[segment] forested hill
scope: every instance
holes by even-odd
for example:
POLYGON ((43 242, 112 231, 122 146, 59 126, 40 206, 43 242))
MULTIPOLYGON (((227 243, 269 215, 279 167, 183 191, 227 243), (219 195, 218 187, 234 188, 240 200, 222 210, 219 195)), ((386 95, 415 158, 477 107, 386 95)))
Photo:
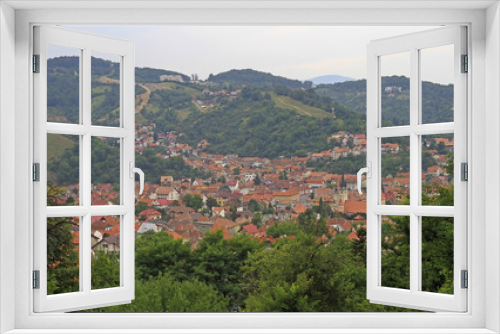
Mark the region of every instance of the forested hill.
MULTIPOLYGON (((409 78, 402 76, 382 77, 382 109, 384 113, 384 119, 391 121, 394 125, 408 124, 409 118, 409 103, 410 85, 409 78)), ((422 84, 422 115, 424 123, 432 123, 442 121, 453 121, 453 96, 454 92, 453 85, 442 85, 424 81, 422 84)), ((318 85, 314 90, 318 95, 328 97, 334 101, 347 107, 348 109, 362 113, 366 113, 366 80, 358 80, 339 83, 318 85)))
MULTIPOLYGON (((307 104, 307 98, 311 98, 316 94, 311 91, 304 92, 304 96, 300 101, 284 94, 287 90, 276 91, 253 88, 244 88, 240 96, 236 99, 210 112, 202 113, 192 112, 179 126, 179 130, 186 134, 186 141, 193 146, 204 138, 212 144, 205 149, 210 153, 227 154, 231 153, 243 156, 253 156, 274 158, 280 156, 306 156, 308 152, 318 152, 332 148, 327 139, 335 131, 346 130, 362 134, 365 130, 365 121, 363 116, 351 111, 340 105, 336 105, 336 115, 335 119, 320 106, 312 107, 307 104), (302 113, 292 108, 286 108, 284 103, 292 103, 303 108, 302 113), (317 110, 317 114, 304 114, 309 110, 317 110)), ((330 101, 322 107, 330 109, 333 105, 330 101)), ((293 90, 288 91, 293 95, 293 90)))
POLYGON ((272 74, 249 69, 234 69, 229 71, 209 76, 207 81, 213 83, 234 85, 240 87, 272 87, 278 84, 286 87, 295 89, 302 88, 309 88, 313 85, 310 81, 303 83, 302 81, 290 79, 284 77, 272 75, 272 74))
MULTIPOLYGON (((194 147, 204 138, 211 144, 204 149, 215 154, 238 154, 242 156, 259 156, 271 158, 296 155, 303 156, 308 153, 331 149, 327 139, 332 133, 342 130, 354 133, 365 133, 366 81, 361 80, 307 88, 299 81, 252 70, 234 70, 211 76, 207 82, 180 82, 176 79, 167 78, 165 82, 160 82, 159 75, 176 75, 189 80, 185 75, 172 71, 138 68, 136 72, 137 81, 136 90, 136 123, 148 125, 155 124, 157 134, 170 132, 185 133, 181 141, 194 147)), ((78 84, 77 76, 78 64, 76 57, 60 57, 49 61, 49 117, 75 122, 78 113, 73 108, 78 105, 77 89, 68 89, 78 84)), ((92 119, 94 124, 115 125, 119 120, 119 92, 117 82, 109 79, 117 78, 119 72, 118 63, 92 58, 92 119)), ((400 125, 408 116, 409 94, 409 79, 404 77, 383 77, 383 108, 385 121, 400 125)), ((424 108, 434 111, 426 113, 423 117, 452 113, 452 86, 443 86, 424 82, 424 108)))
MULTIPOLYGON (((139 83, 157 83, 161 82, 160 77, 164 75, 179 76, 186 82, 190 81, 190 77, 184 74, 174 71, 144 67, 136 67, 135 72, 135 80, 139 83)), ((91 62, 91 74, 97 76, 106 76, 113 79, 119 79, 120 68, 119 64, 99 58, 92 57, 91 62)), ((64 71, 65 70, 78 71, 79 61, 78 57, 58 57, 54 58, 48 59, 48 68, 56 68, 64 71)))

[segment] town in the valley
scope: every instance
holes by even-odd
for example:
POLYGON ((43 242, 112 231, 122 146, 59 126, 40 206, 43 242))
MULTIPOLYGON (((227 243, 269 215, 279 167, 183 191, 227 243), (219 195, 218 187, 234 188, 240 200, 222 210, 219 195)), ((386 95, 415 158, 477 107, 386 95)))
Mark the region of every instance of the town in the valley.
MULTIPOLYGON (((192 167, 205 171, 210 177, 204 179, 174 178, 170 175, 165 175, 155 182, 146 182, 143 195, 136 195, 135 235, 150 231, 157 232, 164 231, 173 237, 190 243, 194 249, 207 232, 221 230, 226 239, 238 234, 248 234, 266 243, 274 243, 281 238, 294 238, 286 235, 268 235, 269 226, 286 222, 297 222, 299 216, 312 207, 324 206, 326 214, 325 219, 331 237, 342 233, 351 240, 358 240, 357 230, 366 225, 366 194, 358 194, 356 174, 329 174, 308 166, 312 162, 328 160, 332 162, 351 156, 366 155, 366 134, 354 134, 343 131, 332 134, 328 140, 331 144, 331 150, 310 154, 306 157, 282 157, 274 159, 207 154, 204 150, 211 143, 202 139, 195 148, 183 143, 183 133, 155 133, 155 125, 136 125, 136 154, 140 155, 145 148, 152 148, 166 153, 157 155, 164 159, 180 156, 192 167)), ((423 147, 436 163, 422 171, 423 183, 445 185, 454 181, 446 171, 448 156, 439 150, 429 148, 438 146, 452 152, 454 140, 445 138, 433 138, 423 142, 423 147)), ((94 251, 120 252, 120 221, 118 217, 92 216, 92 242, 94 251)), ((409 171, 403 171, 382 177, 381 204, 395 205, 409 196, 409 171)), ((92 205, 112 205, 120 194, 111 184, 95 184, 92 191, 92 205)), ((396 143, 382 143, 382 155, 395 155, 408 148, 396 143)), ((75 196, 74 186, 67 186, 67 196, 75 196)), ((58 200, 64 205, 64 196, 58 200)))

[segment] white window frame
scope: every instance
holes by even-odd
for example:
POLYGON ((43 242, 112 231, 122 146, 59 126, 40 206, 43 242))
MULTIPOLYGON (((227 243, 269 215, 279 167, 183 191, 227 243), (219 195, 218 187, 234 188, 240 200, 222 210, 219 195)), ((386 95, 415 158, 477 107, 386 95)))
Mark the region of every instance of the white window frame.
MULTIPOLYGON (((181 4, 175 2, 163 4, 145 2, 137 6, 151 6, 149 10, 119 9, 103 11, 95 7, 118 6, 109 2, 81 2, 74 4, 55 2, 24 2, 8 1, 0 4, 0 68, 2 72, 0 79, 1 112, 0 133, 0 218, 0 254, 1 332, 15 329, 14 333, 59 332, 78 332, 70 328, 88 329, 92 333, 111 332, 143 333, 145 329, 164 329, 157 332, 210 332, 214 333, 253 332, 390 333, 448 333, 452 332, 475 333, 492 333, 500 331, 500 293, 499 228, 497 222, 500 215, 500 177, 498 170, 500 159, 499 111, 500 71, 500 13, 497 2, 443 2, 439 1, 405 4, 373 1, 368 5, 362 2, 345 2, 317 3, 295 2, 243 3, 224 6, 216 2, 181 4), (469 253, 470 287, 468 291, 469 309, 468 313, 406 314, 122 314, 33 314, 31 279, 32 261, 26 261, 30 256, 32 211, 25 209, 32 204, 26 195, 33 193, 30 179, 32 148, 32 104, 28 98, 31 94, 30 59, 32 40, 31 32, 33 24, 156 24, 288 25, 378 25, 463 24, 469 27, 470 76, 468 142, 471 155, 469 198, 469 253), (70 7, 62 10, 39 10, 53 5, 70 7), (9 5, 37 9, 14 11, 9 5), (4 209, 10 205, 16 205, 14 214, 4 209), (15 201, 11 199, 10 189, 15 189, 15 201), (15 147, 12 146, 10 135, 15 136, 15 147), (6 174, 15 171, 15 178, 6 174), (142 330, 132 330, 142 324, 142 330), (177 330, 188 327, 193 331, 177 330), (487 212, 492 221, 486 221, 487 212), (15 78, 15 90, 11 85, 15 78), (10 68, 15 65, 15 72, 10 68)), ((134 6, 133 1, 123 5, 134 6)))
POLYGON ((367 102, 367 162, 370 169, 367 181, 367 297, 371 302, 427 310, 464 312, 467 308, 467 290, 461 287, 461 270, 467 270, 467 237, 467 182, 460 180, 461 163, 467 163, 466 126, 467 104, 467 73, 462 73, 461 56, 467 54, 466 26, 452 26, 373 41, 368 45, 367 102), (452 217, 454 229, 454 293, 450 295, 421 291, 422 264, 421 253, 422 235, 421 218, 426 217, 452 217), (453 61, 454 93, 454 121, 429 124, 422 123, 422 113, 421 50, 445 45, 453 45, 453 57, 447 61, 453 61), (422 206, 422 178, 421 167, 422 135, 454 134, 454 206, 422 206), (408 216, 410 221, 409 290, 381 286, 382 271, 381 228, 383 215, 408 216), (383 112, 381 99, 382 85, 381 60, 384 56, 406 52, 409 56, 410 82, 409 125, 382 127, 382 116, 383 112), (410 160, 410 205, 382 205, 381 198, 382 173, 381 168, 382 154, 381 150, 382 138, 408 137, 410 144, 409 150, 410 160))
POLYGON ((34 290, 34 312, 69 311, 128 303, 134 298, 135 285, 134 228, 135 221, 134 216, 134 175, 132 169, 135 163, 134 139, 135 135, 135 78, 134 45, 128 41, 51 26, 35 26, 34 31, 34 53, 39 55, 39 73, 33 74, 34 94, 34 145, 33 150, 35 162, 40 164, 39 181, 33 184, 34 218, 33 223, 34 237, 34 270, 39 270, 39 289, 34 290), (74 124, 47 122, 47 45, 57 45, 79 50, 80 78, 79 93, 80 98, 79 113, 79 122, 74 124), (79 250, 79 291, 52 295, 47 295, 47 217, 80 217, 79 250), (80 149, 79 160, 80 200, 78 206, 55 206, 47 207, 47 134, 78 135, 80 149), (120 216, 120 243, 122 247, 120 254, 120 285, 112 288, 92 290, 91 283, 91 216, 120 216), (92 51, 118 56, 120 67, 120 126, 114 127, 93 125, 91 119, 91 61, 92 51), (121 205, 91 205, 92 188, 91 172, 92 168, 91 153, 91 138, 104 137, 119 139, 120 143, 119 181, 121 205))

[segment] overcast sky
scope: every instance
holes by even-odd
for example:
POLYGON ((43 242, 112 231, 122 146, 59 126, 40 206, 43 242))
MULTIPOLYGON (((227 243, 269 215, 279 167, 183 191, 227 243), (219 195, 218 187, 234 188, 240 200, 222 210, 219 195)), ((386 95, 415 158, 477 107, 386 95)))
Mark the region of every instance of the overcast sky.
MULTIPOLYGON (((295 26, 152 26, 133 27, 116 26, 112 27, 72 27, 70 28, 130 40, 135 44, 137 66, 159 68, 177 71, 189 75, 195 73, 202 79, 206 79, 210 73, 215 74, 232 69, 244 69, 249 68, 295 79, 306 80, 317 76, 334 74, 352 77, 356 79, 366 78, 366 46, 372 40, 436 28, 434 27, 361 27, 295 26)), ((435 55, 425 66, 428 79, 441 83, 451 83, 452 77, 443 72, 443 66, 451 62, 445 58, 446 52, 428 52, 435 55)), ((408 75, 410 65, 406 62, 384 62, 388 64, 383 73, 392 74, 408 75)))

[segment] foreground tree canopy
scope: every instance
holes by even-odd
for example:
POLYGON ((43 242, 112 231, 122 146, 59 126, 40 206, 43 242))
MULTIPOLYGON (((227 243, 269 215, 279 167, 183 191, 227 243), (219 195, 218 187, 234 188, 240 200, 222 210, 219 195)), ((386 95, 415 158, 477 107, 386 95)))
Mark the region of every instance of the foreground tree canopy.
MULTIPOLYGON (((237 235, 229 239, 224 239, 223 231, 207 232, 195 250, 189 243, 175 239, 165 232, 148 232, 136 237, 136 295, 131 304, 90 310, 86 312, 232 312, 236 311, 255 312, 366 312, 409 311, 413 310, 371 304, 366 298, 366 230, 361 227, 356 230, 356 238, 351 240, 341 233, 332 238, 323 220, 314 218, 322 208, 316 208, 301 215, 297 222, 287 222, 274 225, 268 229, 268 235, 277 238, 273 243, 258 240, 247 235, 237 235)), ((422 253, 424 274, 422 284, 424 292, 453 293, 453 220, 449 218, 428 218, 423 223, 422 253)), ((48 282, 49 294, 78 291, 78 254, 72 242, 72 231, 77 226, 76 222, 58 218, 48 220, 48 282)), ((382 282, 384 286, 408 288, 409 276, 409 223, 407 217, 390 217, 383 222, 382 263, 382 282)), ((119 256, 97 252, 92 259, 92 285, 93 289, 119 286, 119 256)), ((449 204, 453 199, 453 190, 433 185, 437 192, 423 200, 428 204, 449 204)), ((54 202, 62 192, 56 188, 48 188, 49 204, 54 202)))

